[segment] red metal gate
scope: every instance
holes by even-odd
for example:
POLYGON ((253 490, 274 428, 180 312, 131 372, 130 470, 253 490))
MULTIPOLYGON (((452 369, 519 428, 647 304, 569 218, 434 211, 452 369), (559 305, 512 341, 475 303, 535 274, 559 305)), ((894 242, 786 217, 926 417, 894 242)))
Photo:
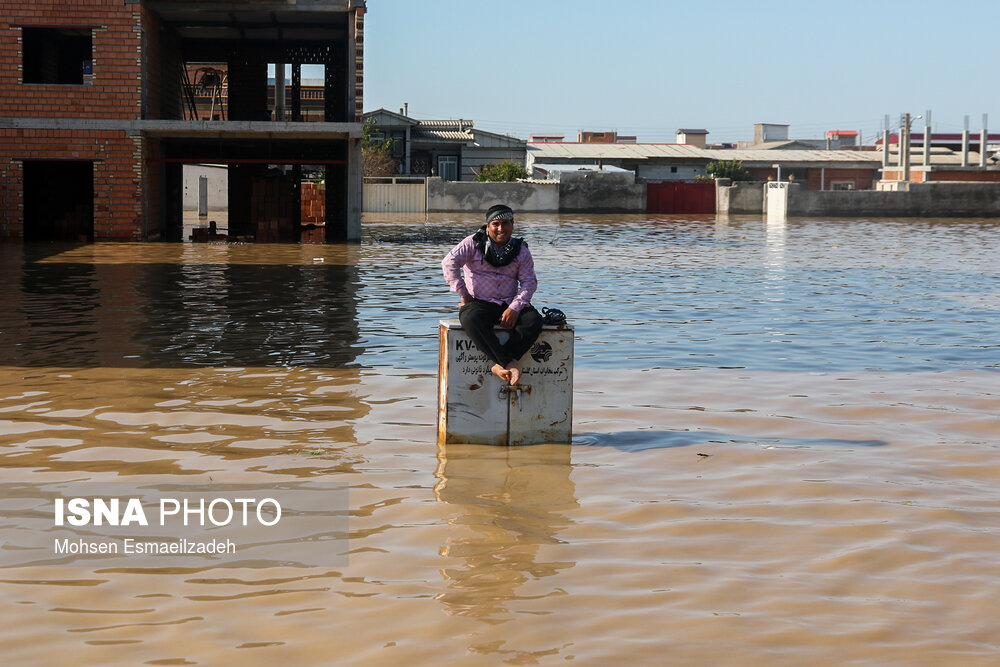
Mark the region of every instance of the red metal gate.
POLYGON ((663 182, 651 182, 647 184, 647 213, 715 213, 715 182, 702 183, 698 182, 670 181, 663 182))

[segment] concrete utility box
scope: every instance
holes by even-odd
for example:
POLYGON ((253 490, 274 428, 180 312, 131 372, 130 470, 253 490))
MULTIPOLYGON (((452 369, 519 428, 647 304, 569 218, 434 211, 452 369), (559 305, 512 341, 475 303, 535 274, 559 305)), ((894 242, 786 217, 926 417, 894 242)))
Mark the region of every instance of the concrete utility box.
MULTIPOLYGON (((438 442, 442 444, 457 443, 505 445, 523 445, 543 443, 567 443, 571 441, 572 423, 574 332, 571 326, 545 326, 534 346, 520 361, 522 375, 519 385, 512 387, 491 373, 492 362, 478 349, 462 329, 459 320, 441 320, 439 330, 438 442)), ((497 327, 497 334, 503 342, 508 331, 497 327)))

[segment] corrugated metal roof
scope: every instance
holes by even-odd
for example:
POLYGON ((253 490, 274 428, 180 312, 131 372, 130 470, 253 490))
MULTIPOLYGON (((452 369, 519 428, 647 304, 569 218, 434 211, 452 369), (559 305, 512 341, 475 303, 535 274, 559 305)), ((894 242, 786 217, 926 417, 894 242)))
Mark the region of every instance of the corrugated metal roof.
POLYGON ((615 166, 604 165, 599 168, 597 164, 584 165, 586 164, 560 164, 540 163, 536 161, 533 164, 533 168, 551 173, 556 172, 583 171, 598 171, 620 173, 633 173, 632 171, 615 166))
POLYGON ((657 158, 703 160, 738 160, 757 163, 801 162, 879 163, 881 159, 879 154, 871 152, 832 150, 779 150, 729 149, 705 149, 683 144, 616 144, 558 143, 539 142, 527 144, 527 149, 537 163, 552 159, 621 160, 645 160, 657 158))
POLYGON ((468 132, 453 130, 439 130, 420 127, 412 131, 411 136, 411 140, 436 141, 463 142, 471 142, 474 138, 472 134, 468 132))
POLYGON ((855 163, 881 163, 881 158, 870 152, 835 150, 818 150, 778 149, 774 150, 734 149, 728 150, 708 151, 713 154, 725 154, 718 157, 709 156, 713 159, 730 160, 740 160, 744 162, 832 162, 855 163))
POLYGON ((690 145, 680 144, 599 143, 567 143, 540 142, 527 144, 527 149, 534 155, 537 162, 550 158, 568 158, 596 160, 601 159, 647 159, 656 157, 673 158, 702 158, 705 150, 690 145))

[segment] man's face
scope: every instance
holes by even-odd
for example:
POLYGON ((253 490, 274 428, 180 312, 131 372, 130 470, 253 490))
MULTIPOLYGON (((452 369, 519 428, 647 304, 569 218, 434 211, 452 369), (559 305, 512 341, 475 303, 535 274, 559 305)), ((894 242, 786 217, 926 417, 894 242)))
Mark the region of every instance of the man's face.
POLYGON ((487 224, 487 232, 492 241, 498 245, 502 245, 508 242, 512 234, 513 224, 513 220, 495 219, 487 224))

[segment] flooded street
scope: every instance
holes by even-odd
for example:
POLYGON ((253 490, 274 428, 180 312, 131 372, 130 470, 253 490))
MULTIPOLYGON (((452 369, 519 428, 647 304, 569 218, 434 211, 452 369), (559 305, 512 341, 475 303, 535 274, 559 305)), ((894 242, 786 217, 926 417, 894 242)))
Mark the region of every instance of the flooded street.
MULTIPOLYGON (((367 221, 360 246, 179 244, 0 245, 0 484, 28 486, 48 494, 83 483, 115 485, 340 483, 348 486, 348 528, 322 566, 218 567, 203 558, 193 567, 139 567, 79 560, 0 562, 2 661, 10 665, 429 664, 819 664, 994 665, 999 658, 1000 516, 1000 274, 995 256, 1000 220, 795 220, 769 224, 760 218, 522 215, 514 229, 531 245, 541 286, 532 303, 563 309, 576 329, 573 444, 512 448, 436 444, 437 323, 458 311, 441 275, 440 260, 452 245, 481 224, 479 215, 367 221)), ((2 550, 17 552, 17 521, 5 513, 2 550)), ((292 562, 301 544, 290 538, 276 543, 292 562)))

